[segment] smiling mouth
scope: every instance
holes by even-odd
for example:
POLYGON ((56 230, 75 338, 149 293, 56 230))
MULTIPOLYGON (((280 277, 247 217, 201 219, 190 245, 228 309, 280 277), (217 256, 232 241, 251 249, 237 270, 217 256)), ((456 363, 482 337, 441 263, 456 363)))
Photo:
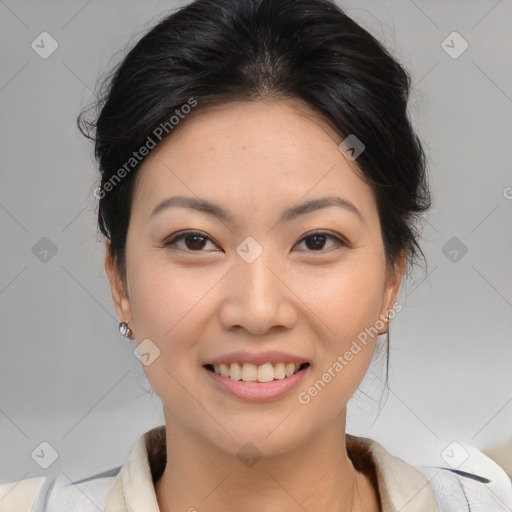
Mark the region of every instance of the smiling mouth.
POLYGON ((250 363, 234 363, 228 364, 222 363, 218 365, 206 364, 203 367, 212 372, 232 380, 250 382, 258 382, 262 383, 285 379, 305 369, 311 365, 307 362, 302 364, 278 362, 279 363, 266 363, 262 365, 257 365, 250 363))

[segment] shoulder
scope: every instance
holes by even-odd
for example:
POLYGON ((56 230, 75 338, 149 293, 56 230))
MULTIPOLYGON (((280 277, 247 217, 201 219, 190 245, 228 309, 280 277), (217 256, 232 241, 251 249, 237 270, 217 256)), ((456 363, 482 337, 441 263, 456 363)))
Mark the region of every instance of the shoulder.
POLYGON ((370 457, 376 473, 381 500, 388 506, 388 510, 451 512, 502 512, 506 510, 512 511, 512 482, 504 470, 494 461, 475 448, 456 441, 446 442, 439 440, 432 440, 415 443, 409 451, 407 458, 402 458, 392 454, 373 439, 347 436, 347 446, 360 464, 363 457, 370 457))
POLYGON ((31 478, 0 484, 0 512, 61 512, 65 510, 69 512, 96 512, 103 509, 108 494, 120 470, 119 466, 77 481, 70 481, 64 473, 31 478))
POLYGON ((416 465, 417 469, 424 474, 433 490, 439 507, 439 512, 457 512, 461 511, 482 512, 500 512, 504 510, 512 510, 512 482, 506 473, 499 465, 476 448, 457 442, 449 443, 442 455, 442 464, 416 465))

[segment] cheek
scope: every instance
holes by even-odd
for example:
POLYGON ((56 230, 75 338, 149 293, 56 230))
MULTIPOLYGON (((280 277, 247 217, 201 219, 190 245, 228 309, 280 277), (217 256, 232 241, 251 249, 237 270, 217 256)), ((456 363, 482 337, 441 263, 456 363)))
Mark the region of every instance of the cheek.
POLYGON ((384 273, 384 267, 373 260, 358 258, 354 256, 351 260, 347 259, 344 263, 327 271, 303 273, 301 289, 308 291, 303 300, 307 307, 314 311, 324 326, 326 335, 325 339, 336 342, 336 346, 349 341, 366 328, 374 324, 379 317, 383 296, 385 278, 384 273))
POLYGON ((133 319, 138 331, 138 337, 159 340, 166 345, 166 349, 179 349, 179 341, 188 339, 183 334, 183 330, 192 325, 191 318, 196 318, 201 310, 201 302, 207 292, 215 286, 216 277, 213 272, 197 267, 193 270, 182 268, 178 265, 171 265, 159 254, 155 252, 134 260, 130 283, 133 289, 132 298, 130 303, 133 319))
MULTIPOLYGON (((177 267, 163 266, 154 260, 147 258, 144 264, 138 265, 132 273, 133 295, 131 305, 133 320, 136 327, 137 342, 142 347, 148 347, 148 352, 158 354, 146 365, 142 356, 143 369, 152 388, 170 410, 188 411, 188 416, 193 417, 194 407, 187 392, 184 392, 183 383, 193 383, 200 368, 190 363, 198 360, 199 344, 200 315, 206 315, 201 300, 208 288, 208 283, 201 283, 201 278, 193 279, 185 279, 185 273, 177 267)), ((141 356, 144 351, 140 350, 141 356)))
POLYGON ((313 308, 321 320, 322 331, 319 335, 316 353, 318 362, 310 383, 299 391, 297 398, 300 404, 305 405, 308 412, 317 417, 322 417, 327 422, 342 412, 344 408, 362 381, 369 367, 378 337, 372 329, 379 317, 382 295, 382 276, 377 272, 368 271, 364 267, 357 271, 353 269, 337 273, 329 278, 316 283, 316 303, 313 308))
POLYGON ((131 297, 130 305, 133 322, 139 353, 144 352, 154 353, 150 364, 145 364, 142 355, 141 360, 147 377, 156 393, 159 394, 161 388, 169 390, 173 385, 172 375, 181 380, 188 366, 181 363, 194 352, 194 340, 198 338, 193 333, 196 323, 190 321, 198 311, 197 305, 202 294, 196 288, 198 282, 183 279, 179 268, 164 267, 161 262, 149 254, 136 260, 132 260, 132 267, 128 269, 130 293, 131 297))
MULTIPOLYGON (((378 260, 363 257, 360 253, 358 257, 346 262, 321 276, 317 274, 314 280, 304 282, 304 289, 308 290, 308 305, 320 320, 317 324, 322 331, 318 336, 318 344, 316 352, 318 363, 315 373, 316 385, 315 389, 311 389, 311 397, 318 395, 319 399, 314 401, 318 407, 333 407, 334 402, 342 407, 352 395, 362 380, 369 366, 377 339, 375 325, 379 317, 383 296, 384 278, 384 266, 379 265, 378 260)), ((383 330, 379 323, 379 330, 383 330)), ((339 409, 335 406, 333 411, 339 409)))

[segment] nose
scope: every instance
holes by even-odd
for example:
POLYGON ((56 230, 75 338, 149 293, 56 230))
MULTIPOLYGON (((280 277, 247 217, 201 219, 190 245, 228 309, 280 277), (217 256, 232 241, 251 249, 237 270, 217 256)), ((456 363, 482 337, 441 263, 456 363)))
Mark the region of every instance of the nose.
POLYGON ((222 326, 225 330, 242 329, 253 334, 265 334, 272 330, 291 329, 297 320, 297 314, 294 301, 293 283, 287 283, 282 270, 283 266, 276 263, 275 258, 268 257, 268 252, 264 251, 252 264, 237 255, 234 266, 228 274, 224 283, 224 299, 219 313, 222 326))

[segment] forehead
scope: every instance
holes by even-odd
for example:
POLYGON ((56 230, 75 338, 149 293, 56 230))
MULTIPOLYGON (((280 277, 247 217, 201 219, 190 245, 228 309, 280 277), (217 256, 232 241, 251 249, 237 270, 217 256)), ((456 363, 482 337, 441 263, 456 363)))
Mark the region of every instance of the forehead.
POLYGON ((355 163, 347 160, 337 148, 343 139, 326 121, 301 100, 295 100, 263 102, 262 101, 232 102, 195 112, 174 129, 172 134, 151 152, 139 170, 134 199, 133 209, 147 217, 156 203, 171 193, 213 198, 217 201, 243 205, 265 203, 269 209, 275 204, 281 211, 282 205, 337 192, 359 204, 360 209, 370 216, 374 201, 373 191, 361 178, 355 163))

